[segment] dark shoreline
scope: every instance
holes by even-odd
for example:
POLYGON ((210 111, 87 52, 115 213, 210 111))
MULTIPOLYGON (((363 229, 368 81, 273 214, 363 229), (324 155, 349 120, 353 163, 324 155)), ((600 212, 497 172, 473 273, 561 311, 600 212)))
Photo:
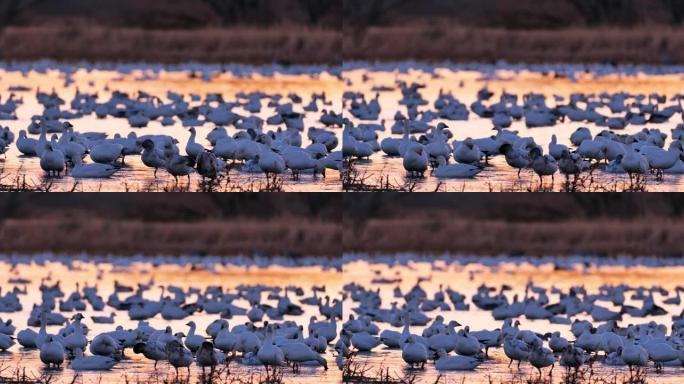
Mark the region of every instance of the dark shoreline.
POLYGON ((193 62, 263 64, 317 64, 340 65, 342 61, 342 41, 340 31, 328 28, 283 25, 266 28, 250 27, 212 28, 185 30, 151 30, 136 28, 77 25, 8 27, 0 31, 0 61, 33 61, 47 59, 65 62, 108 62, 112 63, 135 62, 148 62, 166 64, 175 64, 193 62))
POLYGON ((345 61, 387 62, 413 60, 426 62, 491 63, 502 61, 531 64, 561 62, 570 63, 649 64, 666 65, 684 63, 684 28, 647 26, 638 26, 631 28, 607 27, 554 29, 544 30, 513 30, 498 28, 457 26, 439 22, 431 25, 413 24, 398 26, 382 26, 359 29, 346 26, 341 29, 292 25, 275 25, 267 28, 244 26, 225 28, 216 27, 186 30, 150 30, 138 28, 93 26, 85 25, 11 26, 0 31, 0 61, 30 61, 49 59, 64 62, 145 62, 172 64, 192 62, 296 65, 301 64, 341 65, 345 61))
POLYGON ((632 28, 609 27, 519 30, 500 28, 456 26, 446 23, 428 24, 408 24, 399 26, 382 26, 363 29, 345 28, 344 39, 344 60, 373 61, 382 62, 412 60, 428 62, 450 61, 461 63, 477 62, 494 63, 501 61, 532 64, 561 62, 566 63, 654 64, 665 65, 684 63, 684 28, 653 26, 636 26, 632 28))

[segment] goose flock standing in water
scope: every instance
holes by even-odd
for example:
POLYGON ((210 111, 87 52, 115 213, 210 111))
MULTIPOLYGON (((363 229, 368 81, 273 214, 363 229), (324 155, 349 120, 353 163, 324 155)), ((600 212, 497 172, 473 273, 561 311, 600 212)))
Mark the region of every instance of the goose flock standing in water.
MULTIPOLYGON (((343 155, 339 149, 338 129, 342 124, 341 114, 334 113, 334 104, 324 91, 301 96, 293 92, 286 94, 259 92, 239 92, 230 99, 219 93, 205 94, 185 94, 169 91, 163 96, 140 91, 134 94, 119 91, 103 92, 87 92, 76 89, 73 98, 65 100, 57 91, 45 92, 38 88, 32 96, 25 87, 9 87, 23 96, 17 97, 13 92, 7 100, 0 100, 0 120, 17 120, 19 111, 32 97, 41 109, 34 114, 25 128, 12 130, 8 127, 0 127, 0 154, 6 154, 13 145, 24 158, 36 158, 47 176, 59 177, 69 175, 75 178, 110 178, 126 166, 126 160, 137 156, 156 178, 161 169, 177 180, 195 174, 204 179, 214 179, 235 169, 238 173, 272 175, 289 173, 295 181, 307 173, 315 180, 326 177, 326 170, 341 171, 343 155), (113 135, 99 131, 88 131, 84 118, 123 119, 132 129, 127 133, 113 135), (181 142, 172 134, 145 134, 143 130, 153 125, 157 127, 182 127, 188 131, 189 138, 181 142), (198 129, 207 126, 213 126, 205 137, 199 137, 198 129)), ((56 69, 65 71, 68 86, 73 73, 55 64, 56 69)), ((153 69, 160 73, 162 67, 153 69)))
MULTIPOLYGON (((593 171, 607 175, 624 174, 631 180, 652 174, 657 181, 663 180, 667 174, 684 174, 684 116, 682 112, 682 94, 618 92, 576 92, 566 96, 531 92, 520 94, 503 91, 496 93, 483 86, 474 97, 474 101, 466 103, 454 95, 464 84, 447 84, 431 68, 421 68, 416 64, 402 70, 421 70, 432 76, 434 81, 404 81, 397 74, 394 86, 378 86, 374 81, 374 72, 370 71, 355 82, 348 77, 343 102, 345 114, 343 155, 362 165, 379 161, 391 162, 398 159, 409 177, 433 176, 439 179, 466 179, 484 177, 483 170, 507 168, 519 177, 522 170, 535 174, 541 183, 544 178, 554 179, 557 174, 568 181, 593 171), (581 125, 568 138, 553 134, 550 142, 537 142, 535 130, 555 130, 560 125, 570 123, 581 125), (492 128, 492 134, 477 136, 462 131, 461 122, 474 122, 492 128), (434 88, 438 82, 440 89, 435 99, 425 96, 427 84, 434 88), (398 102, 387 102, 396 92, 401 96, 398 102), (357 88, 370 89, 372 93, 352 91, 357 88), (667 131, 657 127, 668 124, 667 131), (492 163, 496 157, 502 160, 492 163), (514 124, 521 129, 512 129, 514 124)), ((547 71, 569 77, 570 73, 563 73, 561 68, 548 67, 547 71)), ((374 70, 391 72, 390 67, 374 70)), ((625 72, 624 77, 634 73, 625 72)))
POLYGON ((173 285, 156 286, 153 280, 130 286, 115 280, 108 296, 102 296, 102 285, 76 284, 75 290, 65 290, 60 282, 50 274, 42 279, 36 293, 18 287, 32 283, 15 271, 9 281, 14 287, 3 286, 0 302, 0 313, 11 315, 25 310, 26 296, 38 295, 39 301, 34 303, 25 324, 18 324, 10 320, 0 321, 0 351, 7 351, 6 358, 21 349, 22 354, 35 352, 47 368, 59 369, 68 367, 75 371, 108 371, 129 361, 132 354, 138 355, 157 370, 162 363, 180 374, 194 366, 212 372, 228 363, 243 366, 263 366, 267 370, 291 367, 296 373, 302 368, 328 370, 328 357, 332 355, 342 314, 342 302, 322 286, 312 286, 310 290, 292 285, 283 287, 263 284, 239 285, 232 289, 215 286, 185 288, 173 285), (200 329, 194 320, 199 316, 214 318, 206 328, 200 329), (91 311, 102 312, 112 310, 110 316, 86 316, 91 311), (168 322, 166 327, 155 328, 150 323, 168 322), (93 333, 93 324, 109 330, 93 333), (127 319, 127 323, 135 326, 122 326, 120 319, 127 319), (184 326, 171 325, 183 322, 184 326), (290 317, 303 319, 296 321, 290 317))
MULTIPOLYGON (((631 373, 648 367, 659 374, 666 367, 684 368, 684 313, 680 294, 684 286, 667 289, 659 285, 614 284, 602 283, 595 290, 579 282, 572 283, 565 289, 548 282, 538 286, 532 277, 522 289, 514 285, 482 283, 473 291, 459 288, 441 277, 433 279, 430 273, 450 273, 450 264, 432 264, 428 269, 396 260, 387 265, 375 259, 364 266, 372 271, 371 286, 350 278, 344 288, 345 312, 346 321, 342 325, 341 337, 349 353, 356 353, 372 365, 376 355, 385 362, 400 357, 409 369, 424 369, 429 366, 439 371, 473 371, 482 365, 505 364, 514 372, 529 367, 541 376, 544 371, 550 375, 557 366, 571 373, 585 367, 623 367, 631 373), (492 329, 482 328, 483 316, 500 325, 492 329)), ((555 270, 562 271, 569 267, 570 263, 558 263, 555 270)), ((490 262, 487 268, 499 268, 490 262)), ((471 271, 468 280, 475 278, 471 271)))

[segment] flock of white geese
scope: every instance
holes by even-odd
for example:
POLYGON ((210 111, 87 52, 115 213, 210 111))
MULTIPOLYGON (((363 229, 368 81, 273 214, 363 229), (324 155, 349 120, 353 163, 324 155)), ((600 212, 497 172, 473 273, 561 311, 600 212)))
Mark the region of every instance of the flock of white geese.
MULTIPOLYGON (((471 294, 443 281, 415 272, 416 268, 399 260, 391 261, 394 273, 386 272, 384 261, 375 260, 367 267, 374 271, 371 287, 352 281, 344 286, 345 312, 349 314, 342 327, 342 335, 350 349, 361 356, 372 357, 381 350, 382 357, 391 352, 400 355, 408 369, 424 369, 428 365, 439 371, 473 371, 483 364, 508 364, 508 369, 516 371, 530 367, 542 375, 542 370, 551 375, 554 365, 575 373, 581 368, 595 365, 629 368, 630 373, 649 367, 660 373, 664 367, 684 367, 684 311, 669 313, 666 307, 681 308, 683 286, 668 290, 659 285, 603 284, 594 291, 579 283, 569 288, 537 285, 531 279, 522 290, 515 291, 513 287, 506 284, 482 284, 471 294), (478 328, 474 312, 481 311, 501 324, 495 329, 478 328), (552 325, 567 328, 569 332, 552 332, 541 330, 552 325), (671 325, 653 321, 653 317, 671 316, 671 325), (401 289, 404 280, 417 282, 409 289, 401 289)), ((432 272, 447 273, 450 264, 431 264, 432 272)), ((570 261, 556 264, 555 269, 572 268, 570 261)))
MULTIPOLYGON (((684 128, 682 112, 682 93, 668 97, 662 94, 602 93, 576 93, 567 97, 556 95, 551 97, 533 92, 521 95, 504 92, 496 95, 485 87, 479 90, 474 102, 468 105, 456 98, 451 91, 441 90, 435 100, 427 100, 421 92, 426 84, 398 81, 396 86, 376 86, 371 88, 376 94, 369 98, 365 92, 346 91, 344 97, 345 120, 343 135, 343 153, 346 158, 373 160, 376 154, 400 159, 408 176, 423 176, 428 172, 438 178, 473 178, 490 165, 489 159, 499 156, 505 158, 505 164, 520 175, 521 170, 531 170, 541 179, 559 173, 569 180, 596 169, 609 174, 628 174, 630 178, 654 174, 659 181, 667 174, 684 174, 684 128), (528 128, 552 129, 559 124, 570 122, 587 125, 574 131, 568 140, 559 140, 554 134, 550 143, 536 143, 534 136, 526 136, 510 128, 518 120, 528 128), (476 118, 490 120, 493 135, 456 140, 449 122, 472 120, 476 118), (391 120, 381 119, 383 92, 401 91, 401 98, 391 120), (677 124, 670 132, 662 131, 656 126, 664 123, 677 124), (636 133, 622 132, 630 126, 642 127, 636 133), (601 131, 593 135, 590 128, 601 131)), ((361 81, 372 84, 370 76, 364 76, 361 81)), ((349 80, 349 89, 353 89, 353 83, 349 80)))
POLYGON ((37 295, 40 299, 31 309, 25 324, 15 324, 12 320, 0 321, 0 351, 11 354, 21 348, 23 354, 34 350, 48 369, 60 369, 66 366, 76 371, 108 371, 129 359, 131 354, 139 354, 156 370, 158 365, 175 369, 176 374, 193 366, 214 372, 216 368, 229 364, 264 366, 266 370, 290 367, 297 372, 303 366, 327 370, 333 344, 338 338, 338 320, 342 318, 342 303, 323 286, 313 286, 310 291, 297 286, 280 287, 263 284, 241 285, 228 289, 218 286, 184 288, 172 285, 157 287, 153 280, 132 287, 116 281, 108 297, 102 297, 99 285, 76 285, 76 289, 67 292, 51 272, 40 281, 39 292, 28 292, 26 287, 31 281, 13 272, 0 296, 0 313, 10 314, 24 310, 25 295, 37 295), (188 321, 181 330, 170 327, 154 328, 149 321, 157 318, 169 322, 188 321), (199 329, 192 317, 202 315, 216 318, 204 329, 199 329), (300 323, 285 318, 303 315, 308 307, 317 314, 300 323), (135 327, 123 327, 119 319, 122 315, 137 323, 135 327), (95 324, 112 329, 94 334, 91 326, 95 324), (86 316, 88 312, 113 311, 107 316, 86 316), (238 315, 247 321, 233 323, 238 315), (153 293, 157 288, 161 288, 161 294, 153 293))
MULTIPOLYGON (((341 115, 334 112, 332 100, 327 99, 325 92, 314 93, 308 101, 294 93, 284 95, 261 92, 241 93, 229 101, 220 94, 197 95, 168 92, 163 98, 141 91, 134 96, 114 90, 106 100, 96 94, 77 90, 72 100, 65 100, 55 91, 43 92, 38 89, 34 96, 43 110, 31 117, 31 121, 26 128, 14 132, 8 127, 0 127, 0 154, 6 154, 13 144, 23 157, 38 159, 47 176, 59 177, 67 173, 75 178, 109 178, 125 166, 126 157, 140 156, 142 163, 157 177, 158 170, 163 170, 176 179, 196 174, 204 178, 214 179, 234 168, 240 173, 269 175, 290 173, 295 180, 302 174, 325 177, 326 170, 340 171, 343 165, 336 129, 342 125, 341 115), (124 119, 132 129, 127 135, 116 134, 111 137, 106 133, 82 130, 84 124, 77 120, 88 116, 95 116, 99 119, 124 119), (191 132, 188 141, 181 143, 174 136, 163 134, 142 134, 138 132, 153 123, 166 127, 181 125, 191 132), (197 136, 197 129, 206 125, 214 126, 204 139, 197 136), (307 126, 304 119, 308 115, 316 115, 316 126, 307 126), (259 117, 262 112, 270 114, 268 118, 259 117)), ((14 93, 0 102, 0 120, 17 120, 17 110, 23 106, 25 96, 18 97, 14 93)), ((27 88, 9 87, 17 92, 26 93, 27 88)))

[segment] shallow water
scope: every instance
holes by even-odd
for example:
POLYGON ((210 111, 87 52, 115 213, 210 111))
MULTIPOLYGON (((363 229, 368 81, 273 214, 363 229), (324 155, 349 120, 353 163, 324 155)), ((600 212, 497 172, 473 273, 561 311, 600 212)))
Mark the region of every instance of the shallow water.
MULTIPOLYGON (((498 101, 502 91, 518 95, 520 105, 523 94, 531 92, 545 94, 548 107, 555 107, 554 94, 564 97, 562 104, 567 104, 568 96, 573 93, 595 94, 625 92, 635 94, 659 93, 670 97, 681 92, 684 85, 684 69, 680 67, 660 67, 629 70, 615 70, 604 74, 605 68, 598 66, 588 73, 583 72, 586 67, 558 66, 568 72, 557 75, 548 69, 515 67, 503 65, 485 66, 449 66, 403 63, 374 66, 362 63, 354 63, 345 68, 346 91, 365 93, 366 100, 374 99, 376 92, 372 87, 386 87, 391 90, 379 92, 382 110, 377 123, 385 120, 386 130, 378 133, 378 142, 387 137, 401 138, 401 135, 392 135, 390 128, 394 123, 394 114, 399 111, 406 115, 406 107, 398 104, 402 97, 397 81, 413 82, 426 85, 420 92, 429 105, 419 107, 420 111, 435 110, 433 103, 441 90, 452 93, 455 98, 469 107, 477 98, 477 92, 485 86, 495 94, 485 105, 498 101)), ((541 189, 538 176, 530 169, 523 170, 518 179, 517 170, 507 165, 502 155, 489 160, 491 164, 473 179, 439 179, 426 172, 425 178, 409 180, 400 157, 389 157, 379 150, 368 160, 358 160, 355 167, 372 184, 382 175, 398 186, 409 182, 416 183, 417 190, 428 191, 479 191, 492 191, 563 190, 564 177, 556 172, 554 183, 546 176, 541 189)), ((523 119, 514 122, 509 129, 524 137, 531 136, 547 153, 552 134, 557 134, 559 143, 571 146, 569 138, 572 132, 581 127, 588 127, 594 135, 608 128, 585 122, 560 122, 552 127, 527 128, 523 119)), ((487 137, 495 134, 491 119, 481 118, 471 111, 468 121, 433 120, 430 124, 446 123, 455 137, 448 141, 487 137)), ((594 190, 623 190, 631 185, 627 174, 618 175, 606 173, 599 169, 593 173, 593 182, 584 182, 594 190)), ((684 176, 671 174, 658 182, 652 174, 647 177, 646 186, 647 191, 684 191, 684 176)), ((681 114, 677 113, 667 122, 662 124, 632 125, 615 133, 624 134, 636 133, 645 127, 657 128, 670 136, 670 130, 683 121, 681 114)), ((374 122, 357 120, 345 110, 345 116, 351 118, 355 124, 374 122)), ((597 112, 610 116, 610 109, 597 109, 597 112)))
MULTIPOLYGON (((54 69, 43 71, 18 72, 6 67, 0 70, 0 95, 4 102, 10 94, 9 87, 27 87, 30 91, 13 91, 25 103, 17 109, 18 120, 0 121, 0 126, 9 126, 18 139, 19 130, 27 128, 33 115, 41 114, 43 109, 36 99, 35 94, 38 89, 47 92, 54 89, 67 104, 61 109, 67 109, 77 89, 85 93, 98 93, 100 103, 108 99, 113 91, 127 92, 132 98, 141 90, 168 102, 165 94, 169 91, 185 95, 185 101, 189 100, 188 94, 196 94, 204 98, 206 94, 221 93, 226 101, 232 101, 237 93, 259 91, 268 94, 283 94, 295 93, 303 98, 303 103, 308 104, 312 94, 325 92, 332 104, 329 108, 339 112, 341 108, 341 88, 335 76, 326 72, 296 73, 271 73, 261 74, 256 70, 248 70, 244 73, 216 72, 210 77, 192 76, 191 72, 182 68, 164 70, 133 66, 122 70, 107 67, 82 69, 76 71, 67 78, 64 72, 54 69)), ((187 184, 186 178, 180 185, 175 184, 173 177, 161 170, 154 178, 154 170, 146 167, 138 156, 127 156, 125 166, 108 179, 86 179, 76 180, 68 175, 61 178, 46 178, 37 157, 26 158, 18 151, 15 142, 7 154, 7 159, 0 158, 0 176, 3 184, 13 184, 17 176, 26 176, 26 183, 30 185, 52 184, 52 191, 160 191, 187 184)), ((159 120, 153 121, 145 128, 131 128, 126 120, 110 117, 100 120, 93 114, 79 119, 69 120, 75 127, 76 132, 106 132, 111 139, 117 132, 124 137, 133 130, 138 136, 149 134, 164 134, 176 137, 181 154, 185 154, 185 144, 191 134, 177 117, 173 126, 163 127, 159 120)), ((289 173, 282 176, 283 191, 340 191, 339 172, 328 170, 325 178, 304 174, 295 182, 289 173)), ((267 185, 264 175, 239 172, 239 167, 230 172, 229 179, 217 189, 230 191, 243 189, 252 190, 267 185)), ((197 142, 210 149, 210 145, 205 138, 207 133, 214 128, 214 124, 207 123, 197 129, 197 142)), ((304 120, 306 128, 323 126, 318 121, 321 113, 307 113, 304 120)), ((259 116, 265 119, 274 113, 265 103, 259 116)), ((189 190, 195 191, 200 178, 195 172, 191 179, 189 190)), ((305 130, 302 134, 303 147, 309 144, 305 130)), ((252 115, 240 108, 235 108, 235 112, 248 116, 252 115)), ((226 127, 230 135, 235 134, 236 128, 226 127)), ((302 105, 295 105, 295 111, 301 112, 302 105)), ((190 107, 197 106, 201 102, 190 102, 190 107)), ((276 128, 265 126, 264 130, 276 128)), ((39 135, 28 135, 35 138, 39 135)))
MULTIPOLYGON (((432 319, 441 314, 447 323, 452 319, 475 330, 500 328, 503 322, 495 320, 489 311, 482 310, 473 305, 471 299, 478 286, 484 284, 499 288, 503 283, 511 286, 512 290, 506 293, 510 301, 514 293, 523 296, 526 284, 531 280, 536 286, 547 288, 556 287, 565 290, 573 286, 583 285, 589 293, 595 293, 602 284, 627 284, 633 287, 640 286, 651 287, 655 285, 665 287, 673 295, 673 288, 681 283, 684 278, 684 266, 679 262, 654 265, 635 263, 635 259, 626 259, 599 265, 583 264, 592 260, 551 261, 528 262, 513 258, 483 258, 455 259, 447 258, 422 261, 418 259, 409 262, 408 257, 377 259, 362 257, 347 257, 343 270, 344 284, 355 283, 374 290, 379 289, 383 308, 390 308, 390 303, 395 302, 400 306, 405 303, 403 299, 394 297, 393 290, 399 286, 404 294, 413 287, 419 279, 423 279, 421 285, 430 299, 441 286, 444 291, 448 286, 464 295, 471 308, 467 311, 447 311, 437 310, 425 313, 432 319), (397 283, 379 283, 379 278, 402 280, 397 283)), ((434 382, 440 374, 447 382, 490 383, 490 377, 497 383, 538 373, 529 363, 522 363, 520 372, 513 366, 508 368, 509 361, 501 348, 489 350, 489 358, 473 372, 438 372, 430 361, 423 370, 407 370, 401 355, 401 350, 387 348, 382 344, 369 353, 358 354, 355 361, 373 368, 385 367, 397 376, 414 373, 423 382, 434 382)), ((668 311, 668 315, 637 318, 626 315, 617 323, 621 326, 652 321, 664 324, 669 328, 672 323, 671 316, 681 313, 682 305, 661 305, 662 297, 655 293, 656 302, 668 311)), ((522 316, 520 329, 529 329, 541 334, 557 331, 570 340, 575 340, 568 325, 551 324, 545 320, 529 320, 522 316)), ((668 367, 660 374, 654 372, 651 364, 647 371, 649 382, 664 383, 680 383, 684 374, 684 369, 668 367)), ((629 375, 628 367, 612 367, 596 362, 593 366, 597 376, 629 375)), ((358 305, 348 297, 344 304, 345 320, 358 305)), ((554 382, 560 382, 563 370, 557 363, 553 371, 554 382)), ((376 322, 381 331, 385 329, 402 330, 385 323, 376 322)), ((411 326, 411 333, 420 334, 425 327, 411 326)), ((548 292, 550 304, 556 302, 558 296, 548 292)), ((590 316, 583 314, 574 317, 581 320, 591 320, 590 316)), ((612 310, 617 309, 609 303, 600 302, 612 310)), ((630 294, 625 294, 626 303, 630 305, 630 294)), ((447 297, 448 305, 453 306, 447 297)))
MULTIPOLYGON (((14 269, 7 261, 0 262, 0 275, 5 280, 2 285, 4 291, 13 288, 6 282, 11 278, 20 277, 32 281, 27 285, 28 295, 19 296, 24 309, 20 312, 0 314, 1 320, 12 319, 17 331, 26 328, 26 320, 34 303, 40 303, 40 293, 38 289, 42 279, 51 276, 50 286, 60 280, 62 289, 67 296, 76 288, 75 284, 97 286, 99 294, 105 301, 113 291, 115 281, 134 287, 139 283, 154 281, 154 287, 145 296, 152 299, 160 296, 160 287, 172 285, 184 288, 194 287, 202 290, 208 286, 220 286, 231 291, 240 284, 251 285, 263 284, 283 288, 290 285, 302 287, 306 293, 300 299, 310 296, 313 285, 326 287, 326 294, 334 295, 341 287, 341 276, 334 270, 315 265, 305 266, 245 266, 204 263, 165 264, 158 261, 129 263, 124 260, 116 263, 75 261, 67 263, 47 261, 36 264, 17 264, 14 269)), ((163 379, 174 371, 168 364, 160 362, 157 372, 153 371, 153 363, 127 349, 125 358, 109 372, 81 372, 83 382, 119 383, 143 381, 152 376, 163 379)), ((36 350, 25 350, 17 344, 6 353, 0 355, 0 366, 7 369, 3 374, 11 372, 17 367, 25 368, 28 376, 51 375, 60 383, 70 382, 76 373, 65 364, 61 370, 45 370, 36 350)), ((338 383, 340 378, 330 349, 326 356, 330 368, 327 372, 321 368, 303 367, 296 377, 288 370, 284 371, 286 382, 307 383, 338 383)), ((89 316, 107 316, 114 310, 107 306, 100 312, 94 312, 88 303, 83 322, 90 328, 89 341, 98 333, 113 330, 118 324, 127 329, 137 327, 137 321, 131 321, 126 311, 116 311, 115 324, 94 324, 89 316)), ((158 329, 171 325, 174 332, 183 332, 187 334, 188 328, 185 324, 191 320, 196 321, 198 334, 206 335, 205 327, 220 316, 201 312, 182 320, 163 320, 160 315, 148 320, 151 326, 158 329)), ((234 362, 229 366, 232 374, 245 377, 264 373, 263 367, 241 365, 234 362)), ((310 316, 318 314, 318 307, 303 305, 304 314, 300 316, 285 316, 284 320, 293 320, 307 326, 310 316)), ((247 322, 246 316, 235 316, 228 320, 230 327, 247 322)), ((56 333, 61 326, 48 326, 48 333, 56 333)), ((197 377, 198 371, 194 364, 191 368, 191 377, 197 377)), ((234 303, 241 307, 249 306, 241 298, 234 303)), ((76 313, 62 313, 68 318, 76 313)), ((118 294, 122 300, 129 294, 118 294)), ((266 303, 275 304, 263 296, 266 303)))

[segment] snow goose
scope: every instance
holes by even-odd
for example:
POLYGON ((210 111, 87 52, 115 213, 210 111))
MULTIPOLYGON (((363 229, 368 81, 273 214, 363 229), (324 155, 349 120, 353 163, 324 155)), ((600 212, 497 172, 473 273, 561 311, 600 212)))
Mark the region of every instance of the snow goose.
POLYGON ((188 183, 190 180, 190 174, 194 172, 194 168, 189 164, 193 164, 192 160, 186 157, 175 155, 167 160, 166 165, 166 169, 174 178, 177 182, 179 176, 188 176, 188 183))
POLYGON ((409 176, 418 176, 422 177, 424 173, 428 167, 428 157, 422 145, 418 144, 414 144, 407 148, 403 155, 403 164, 406 171, 408 172, 409 176))
POLYGON ((57 144, 55 138, 53 138, 51 143, 47 146, 46 150, 42 153, 40 163, 41 168, 50 176, 52 175, 59 177, 64 170, 66 166, 65 156, 61 151, 57 149, 57 144))
POLYGON ((112 357, 95 355, 93 356, 84 356, 82 349, 76 348, 74 351, 74 359, 70 363, 71 368, 76 371, 109 371, 118 361, 112 357))
POLYGON ((225 137, 217 139, 217 140, 213 150, 214 154, 219 157, 225 160, 235 160, 238 147, 236 140, 230 137, 225 137))
POLYGON ((216 366, 220 363, 225 362, 226 357, 223 353, 218 352, 214 349, 214 345, 208 341, 204 341, 198 350, 196 355, 196 359, 197 365, 201 367, 204 375, 205 368, 208 367, 210 368, 210 373, 213 374, 216 366))
POLYGON ((448 164, 444 158, 440 156, 438 159, 439 166, 435 168, 434 173, 435 177, 442 178, 473 178, 482 171, 482 168, 475 165, 458 163, 456 164, 448 164))
POLYGON ((93 323, 100 324, 113 324, 114 322, 114 318, 116 314, 117 313, 113 312, 108 316, 91 316, 93 323))
POLYGON ((236 349, 238 341, 238 337, 229 330, 227 325, 226 328, 218 332, 214 341, 216 348, 226 353, 232 352, 236 349))
POLYGON ((470 356, 476 355, 481 353, 481 347, 479 342, 474 336, 470 335, 470 331, 468 325, 463 329, 459 330, 455 337, 455 352, 459 354, 459 355, 470 356))
POLYGON ((290 363, 291 363, 294 371, 298 373, 299 367, 302 363, 306 363, 314 361, 326 370, 328 369, 326 360, 319 354, 314 351, 304 343, 298 342, 294 342, 290 343, 287 343, 280 346, 284 355, 285 360, 290 363))
POLYGON ((99 334, 92 340, 89 347, 90 351, 93 355, 108 356, 116 356, 120 354, 121 348, 119 341, 110 336, 106 334, 99 334))
POLYGON ((552 137, 551 141, 549 144, 549 154, 557 160, 559 160, 563 151, 568 149, 567 146, 560 144, 557 143, 557 138, 555 134, 553 134, 552 137))
POLYGON ((154 361, 154 369, 156 370, 158 361, 166 360, 166 353, 164 347, 166 343, 161 343, 154 340, 149 340, 145 343, 141 342, 134 345, 133 351, 137 354, 142 354, 146 358, 154 361))
POLYGON ((367 332, 361 332, 353 334, 351 341, 352 345, 360 351, 365 352, 371 351, 374 348, 381 344, 381 341, 376 338, 372 336, 367 332))
POLYGON ((584 127, 580 127, 571 134, 570 139, 571 143, 576 146, 580 146, 583 141, 586 140, 591 140, 592 138, 591 132, 588 128, 584 127))
POLYGON ((205 340, 204 337, 195 334, 196 329, 196 325, 194 321, 190 321, 185 325, 189 327, 188 335, 186 336, 184 344, 191 352, 195 353, 200 347, 205 340))
POLYGON ((0 333, 0 351, 5 351, 12 347, 15 343, 15 338, 10 335, 4 334, 5 333, 0 333))
POLYGON ((274 367, 274 369, 283 365, 285 358, 284 351, 273 343, 273 330, 271 325, 266 326, 266 336, 262 344, 257 353, 257 357, 264 366, 268 374, 269 367, 274 367))
POLYGON ((527 168, 530 164, 530 160, 527 154, 507 143, 500 146, 499 149, 500 153, 505 155, 505 159, 507 164, 512 167, 518 169, 518 177, 520 177, 520 173, 522 169, 527 168))
POLYGON ((36 338, 38 334, 30 328, 27 328, 20 331, 17 335, 17 340, 22 347, 27 348, 37 348, 36 338))
POLYGON ((75 159, 74 166, 71 171, 71 176, 75 178, 108 178, 117 172, 118 168, 112 164, 100 163, 96 163, 86 164, 82 163, 81 158, 77 157, 75 159))
POLYGON ((582 349, 571 344, 568 344, 562 352, 560 360, 560 365, 565 367, 574 369, 576 373, 587 359, 587 357, 582 349))
POLYGON ((225 161, 218 159, 216 155, 210 152, 204 151, 197 158, 197 170, 198 174, 204 178, 215 179, 222 172, 226 169, 226 165, 225 161))
POLYGON ((48 368, 53 367, 58 368, 63 362, 65 357, 65 353, 63 345, 55 340, 53 336, 49 335, 45 341, 40 347, 40 351, 39 356, 42 362, 46 364, 48 368))
POLYGON ((166 360, 173 366, 176 371, 176 376, 179 373, 179 369, 184 367, 188 369, 188 375, 190 371, 190 366, 193 361, 193 357, 191 352, 183 346, 178 340, 173 340, 165 345, 166 360))
POLYGON ((195 142, 196 136, 196 130, 193 126, 189 130, 191 134, 187 142, 185 149, 187 154, 189 158, 195 159, 205 150, 203 146, 195 142))
POLYGON ((9 319, 4 322, 0 319, 0 333, 3 334, 9 335, 13 335, 16 329, 16 327, 11 323, 13 323, 12 319, 9 319))
POLYGON ((514 362, 512 361, 518 361, 518 370, 520 367, 520 363, 523 361, 527 361, 529 356, 529 346, 523 341, 513 337, 509 336, 504 339, 504 353, 510 360, 508 367, 514 362))
POLYGON ((166 158, 163 151, 157 148, 153 140, 147 139, 142 142, 143 151, 141 157, 143 164, 150 168, 154 168, 154 176, 156 179, 156 175, 159 168, 163 168, 166 164, 166 158))
POLYGON ((19 137, 16 143, 17 148, 23 155, 28 156, 37 156, 37 150, 38 140, 26 137, 28 136, 25 130, 21 130, 19 133, 19 137))
POLYGON ((568 339, 563 338, 560 334, 560 332, 556 331, 551 336, 548 344, 551 350, 555 353, 560 353, 564 351, 569 345, 568 339))
POLYGON ((438 349, 437 353, 439 357, 435 361, 435 368, 439 371, 471 371, 476 369, 484 361, 480 358, 467 356, 448 356, 446 352, 442 349, 438 349))
POLYGON ((90 157, 94 162, 98 163, 109 164, 115 162, 119 158, 123 156, 123 151, 124 147, 120 144, 106 140, 94 145, 90 152, 90 157))
POLYGON ((631 374, 633 367, 645 367, 648 363, 648 352, 640 345, 636 344, 632 337, 628 337, 628 339, 625 343, 620 356, 625 363, 629 368, 631 374))
POLYGON ((550 366, 552 367, 549 376, 553 370, 553 366, 555 362, 555 358, 552 351, 546 348, 545 349, 540 342, 536 342, 531 348, 528 359, 531 365, 535 367, 538 371, 541 378, 542 373, 540 369, 550 366))
POLYGON ((410 368, 415 368, 418 364, 422 370, 428 358, 427 348, 422 344, 416 342, 413 336, 409 336, 406 342, 402 347, 402 358, 407 364, 408 362, 410 368))
POLYGON ((454 148, 453 155, 455 160, 461 163, 470 164, 476 163, 480 161, 482 154, 478 146, 474 142, 472 138, 467 138, 461 142, 454 143, 454 148))
POLYGON ((297 180, 301 172, 307 170, 313 170, 314 174, 318 171, 324 172, 325 168, 319 160, 312 157, 311 153, 296 147, 289 147, 284 151, 282 152, 282 156, 285 162, 286 167, 292 171, 293 179, 297 180))
POLYGON ((542 155, 539 149, 537 147, 531 151, 532 167, 535 173, 539 176, 540 180, 540 185, 543 181, 543 176, 552 176, 552 184, 554 179, 554 174, 557 172, 558 168, 556 161, 554 158, 548 155, 542 155))

